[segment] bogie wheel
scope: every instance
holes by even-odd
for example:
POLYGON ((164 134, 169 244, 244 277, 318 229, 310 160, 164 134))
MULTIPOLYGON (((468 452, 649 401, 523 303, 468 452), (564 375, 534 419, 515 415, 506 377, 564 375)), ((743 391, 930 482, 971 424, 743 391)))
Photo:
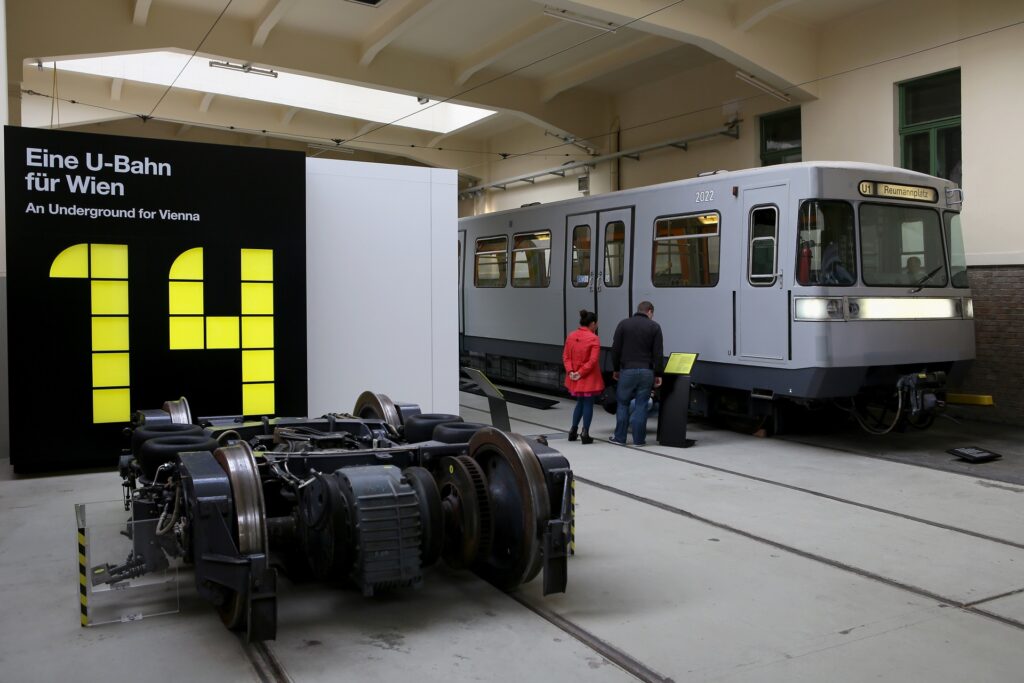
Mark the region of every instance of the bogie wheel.
POLYGON ((477 573, 501 589, 509 590, 534 578, 541 569, 543 536, 550 513, 550 503, 542 467, 530 444, 524 437, 489 427, 475 433, 469 444, 469 454, 482 468, 486 477, 494 524, 493 542, 489 553, 481 553, 475 566, 477 573))
POLYGON ((379 419, 385 422, 397 433, 402 428, 402 419, 399 410, 393 401, 386 394, 365 391, 358 397, 352 412, 357 417, 363 419, 379 419))
MULTIPOLYGON (((232 494, 235 517, 233 528, 234 536, 239 552, 244 555, 268 552, 265 507, 261 482, 257 466, 251 449, 246 441, 219 448, 212 454, 228 476, 232 494)), ((226 589, 225 601, 217 608, 222 620, 229 629, 243 631, 247 628, 248 617, 245 597, 238 592, 226 589)))

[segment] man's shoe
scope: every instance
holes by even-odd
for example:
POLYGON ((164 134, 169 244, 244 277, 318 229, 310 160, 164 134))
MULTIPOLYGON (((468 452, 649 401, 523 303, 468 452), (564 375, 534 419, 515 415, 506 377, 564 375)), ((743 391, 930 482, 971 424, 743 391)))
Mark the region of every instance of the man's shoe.
POLYGON ((645 443, 647 442, 642 442, 640 443, 634 443, 634 446, 641 447, 648 445, 645 443))
POLYGON ((568 436, 568 441, 576 441, 578 437, 578 432, 576 427, 572 427, 569 431, 568 436))
POLYGON ((625 441, 620 441, 614 438, 614 436, 609 438, 608 437, 608 441, 615 444, 620 445, 626 445, 625 441))

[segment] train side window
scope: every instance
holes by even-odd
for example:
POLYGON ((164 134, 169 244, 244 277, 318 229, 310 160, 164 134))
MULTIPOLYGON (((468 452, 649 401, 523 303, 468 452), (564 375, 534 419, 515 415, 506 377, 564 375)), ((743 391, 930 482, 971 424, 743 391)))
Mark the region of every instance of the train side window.
POLYGON ((604 267, 603 282, 606 287, 618 287, 622 285, 624 280, 625 248, 625 224, 621 221, 612 221, 605 226, 604 253, 604 267))
POLYGON ((720 241, 720 216, 717 212, 658 218, 655 222, 652 267, 652 282, 655 287, 706 287, 718 285, 719 277, 720 241))
POLYGON ((797 268, 797 283, 806 286, 851 286, 856 283, 857 275, 854 217, 853 208, 848 202, 832 200, 808 200, 801 204, 798 221, 797 268))
POLYGON ((512 262, 512 286, 526 288, 541 288, 549 286, 550 278, 550 259, 551 231, 541 231, 539 232, 521 233, 513 236, 512 262))
POLYGON ((504 236, 492 237, 476 239, 476 248, 474 270, 474 286, 479 287, 506 287, 507 256, 508 238, 504 236))
POLYGON ((776 267, 777 251, 778 211, 774 206, 755 207, 751 212, 750 219, 750 235, 748 273, 748 280, 752 286, 770 286, 775 284, 777 277, 776 267))
POLYGON ((954 287, 963 288, 969 288, 966 259, 960 218, 960 214, 955 212, 944 212, 946 242, 948 246, 951 282, 954 287))
POLYGON ((584 288, 590 286, 591 270, 591 229, 589 225, 578 225, 573 228, 572 243, 571 283, 573 287, 584 288))

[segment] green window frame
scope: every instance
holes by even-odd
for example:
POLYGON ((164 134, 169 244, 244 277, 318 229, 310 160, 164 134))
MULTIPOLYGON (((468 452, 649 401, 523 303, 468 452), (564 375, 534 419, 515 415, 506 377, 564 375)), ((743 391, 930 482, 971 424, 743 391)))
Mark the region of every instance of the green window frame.
POLYGON ((962 141, 961 128, 961 90, 960 68, 955 68, 907 81, 898 84, 899 114, 900 163, 901 167, 948 179, 961 184, 962 141), (939 110, 932 116, 927 116, 927 111, 917 116, 915 98, 930 96, 931 101, 923 103, 922 109, 930 108, 939 110))
POLYGON ((768 166, 786 163, 798 162, 802 160, 802 138, 801 115, 800 106, 760 116, 760 153, 762 166, 768 166), (797 132, 795 139, 792 133, 794 126, 797 132), (789 135, 781 135, 788 130, 789 135))

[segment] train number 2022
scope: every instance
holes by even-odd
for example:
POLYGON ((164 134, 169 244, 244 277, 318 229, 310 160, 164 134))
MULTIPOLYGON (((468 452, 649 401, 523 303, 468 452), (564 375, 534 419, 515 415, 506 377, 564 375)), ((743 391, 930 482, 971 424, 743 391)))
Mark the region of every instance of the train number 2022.
POLYGON ((706 190, 702 191, 696 191, 696 203, 710 202, 714 200, 714 190, 706 190))

